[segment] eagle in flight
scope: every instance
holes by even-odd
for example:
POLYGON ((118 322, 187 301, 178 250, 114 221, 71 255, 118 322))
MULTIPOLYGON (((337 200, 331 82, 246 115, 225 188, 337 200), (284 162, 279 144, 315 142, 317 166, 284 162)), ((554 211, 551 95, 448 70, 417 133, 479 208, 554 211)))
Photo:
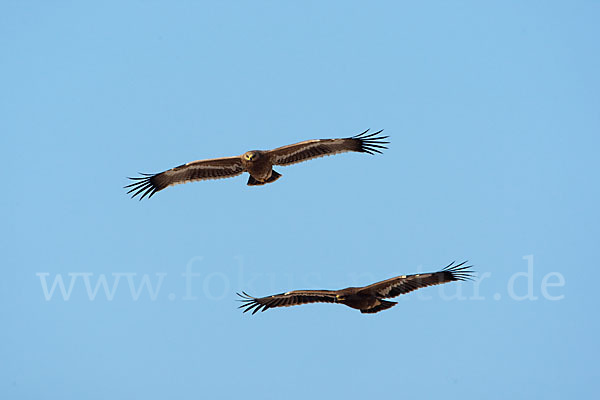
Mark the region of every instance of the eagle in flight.
POLYGON ((140 200, 147 196, 151 197, 157 192, 173 185, 196 181, 233 177, 248 171, 249 175, 248 186, 262 185, 276 181, 282 175, 272 169, 273 165, 280 165, 285 166, 320 157, 351 151, 372 154, 381 152, 390 143, 384 140, 389 137, 379 135, 383 130, 369 134, 367 130, 357 135, 349 138, 309 140, 265 151, 257 150, 249 151, 240 156, 193 161, 157 174, 141 174, 141 177, 131 178, 134 182, 126 186, 133 197, 141 195, 140 200))
POLYGON ((408 275, 404 275, 379 282, 363 287, 354 287, 338 290, 298 290, 261 298, 255 298, 244 292, 236 294, 241 298, 242 305, 238 308, 243 308, 244 312, 251 311, 254 315, 259 310, 263 312, 269 308, 294 306, 309 303, 321 302, 342 304, 361 311, 361 313, 375 313, 392 307, 398 303, 383 299, 392 298, 425 287, 455 281, 461 281, 472 280, 474 272, 469 268, 473 266, 465 266, 466 262, 454 265, 454 262, 438 272, 408 275))

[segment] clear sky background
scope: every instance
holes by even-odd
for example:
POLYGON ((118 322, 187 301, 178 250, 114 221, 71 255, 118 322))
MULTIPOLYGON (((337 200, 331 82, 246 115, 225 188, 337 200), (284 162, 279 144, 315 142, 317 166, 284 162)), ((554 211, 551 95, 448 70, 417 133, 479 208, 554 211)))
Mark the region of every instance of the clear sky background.
POLYGON ((600 3, 594 1, 422 2, 164 2, 148 1, 79 2, 3 1, 0 6, 0 154, 2 158, 0 317, 0 397, 4 399, 129 399, 200 398, 297 399, 331 397, 545 399, 590 398, 599 391, 599 334, 597 283, 599 237, 600 3), (250 149, 267 149, 307 139, 351 136, 368 128, 385 130, 393 142, 384 155, 346 154, 277 169, 284 176, 271 186, 246 187, 247 176, 176 186, 143 201, 131 200, 122 188, 137 172, 158 172, 192 160, 241 154, 250 149), (256 296, 310 288, 336 289, 442 267, 468 258, 478 272, 480 281, 424 289, 399 299, 398 307, 369 316, 343 306, 323 304, 272 310, 252 316, 238 310, 235 292, 244 290, 256 296), (88 293, 104 277, 111 292, 88 293), (61 278, 67 295, 52 283, 61 278))

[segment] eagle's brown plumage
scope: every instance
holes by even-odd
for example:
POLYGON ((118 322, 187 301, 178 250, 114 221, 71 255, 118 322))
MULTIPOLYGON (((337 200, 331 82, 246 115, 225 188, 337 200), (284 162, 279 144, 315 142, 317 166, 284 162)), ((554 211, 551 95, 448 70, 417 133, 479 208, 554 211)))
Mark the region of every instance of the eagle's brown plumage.
POLYGON ((246 172, 250 175, 247 185, 263 185, 277 180, 281 175, 272 169, 273 165, 289 165, 316 158, 345 152, 380 153, 389 142, 384 140, 389 136, 378 136, 383 130, 370 134, 367 130, 351 138, 333 139, 324 139, 310 140, 266 151, 249 151, 241 156, 194 161, 157 174, 141 174, 141 177, 131 178, 134 182, 126 186, 133 197, 140 195, 140 200, 147 196, 151 197, 157 192, 173 185, 195 181, 226 178, 236 176, 246 172))
POLYGON ((245 312, 250 311, 254 313, 276 307, 284 307, 319 302, 343 304, 352 308, 358 309, 363 313, 375 313, 392 307, 398 303, 384 300, 395 297, 399 295, 408 293, 419 288, 455 281, 463 281, 472 279, 473 273, 470 266, 465 266, 466 262, 454 265, 454 262, 438 272, 399 276, 363 287, 354 287, 338 290, 299 290, 261 298, 255 298, 244 292, 238 294, 242 299, 243 304, 238 308, 243 308, 245 312))

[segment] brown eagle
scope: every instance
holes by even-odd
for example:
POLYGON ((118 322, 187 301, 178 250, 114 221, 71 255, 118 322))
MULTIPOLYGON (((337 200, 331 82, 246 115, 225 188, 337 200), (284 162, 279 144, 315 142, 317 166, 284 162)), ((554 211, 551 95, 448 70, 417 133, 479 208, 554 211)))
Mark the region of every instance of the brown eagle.
POLYGON ((272 169, 273 164, 285 166, 320 157, 351 151, 371 154, 381 153, 380 149, 386 149, 389 142, 385 141, 388 136, 378 136, 383 130, 370 134, 367 130, 351 138, 309 140, 265 151, 257 150, 249 151, 240 156, 193 161, 163 172, 155 174, 145 174, 141 177, 131 178, 134 182, 124 187, 129 189, 128 194, 133 192, 132 198, 141 194, 140 200, 146 196, 151 197, 157 192, 173 185, 195 181, 226 178, 236 176, 246 172, 250 175, 247 185, 262 185, 276 181, 282 175, 272 169))
POLYGON ((465 266, 466 261, 457 265, 453 262, 439 272, 399 276, 363 287, 354 287, 338 290, 298 290, 261 298, 255 298, 244 292, 237 294, 243 303, 239 308, 244 308, 244 313, 251 310, 253 315, 259 310, 263 312, 269 308, 294 306, 309 303, 321 302, 342 304, 361 311, 361 313, 375 313, 392 307, 398 303, 385 300, 385 298, 392 298, 420 288, 455 281, 462 281, 471 280, 474 272, 469 268, 473 266, 465 266))

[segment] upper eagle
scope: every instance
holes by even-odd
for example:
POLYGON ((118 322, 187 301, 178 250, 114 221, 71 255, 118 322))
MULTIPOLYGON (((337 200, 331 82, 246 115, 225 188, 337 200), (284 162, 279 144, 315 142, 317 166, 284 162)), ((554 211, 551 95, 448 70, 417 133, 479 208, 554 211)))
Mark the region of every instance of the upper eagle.
POLYGON ((193 161, 163 172, 155 174, 144 174, 140 177, 130 179, 136 181, 124 187, 129 189, 128 193, 133 193, 132 197, 141 194, 140 200, 146 196, 151 197, 157 192, 173 185, 195 181, 233 177, 248 171, 250 176, 247 185, 263 185, 277 180, 281 175, 272 169, 272 165, 289 165, 315 158, 351 151, 371 154, 381 153, 380 149, 386 149, 389 142, 384 140, 389 136, 378 136, 383 130, 370 134, 367 130, 351 138, 309 140, 265 151, 255 150, 247 152, 240 156, 193 161))
POLYGON ((379 282, 363 287, 354 287, 338 290, 299 290, 261 298, 253 297, 244 292, 238 294, 242 299, 243 304, 238 308, 244 308, 244 313, 252 310, 252 314, 275 307, 285 307, 309 303, 322 302, 342 304, 361 311, 361 313, 375 313, 392 307, 398 303, 384 300, 386 298, 391 298, 425 287, 455 281, 471 280, 474 272, 464 262, 455 266, 453 262, 443 269, 437 272, 408 275, 404 275, 379 282))

